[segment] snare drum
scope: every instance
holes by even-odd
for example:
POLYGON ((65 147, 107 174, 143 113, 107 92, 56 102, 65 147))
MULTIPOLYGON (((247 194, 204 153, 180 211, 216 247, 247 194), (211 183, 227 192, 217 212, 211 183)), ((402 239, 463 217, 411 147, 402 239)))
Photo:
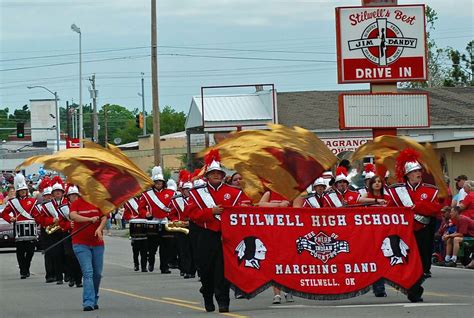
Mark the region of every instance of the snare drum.
POLYGON ((17 221, 15 224, 15 241, 30 241, 37 240, 38 232, 37 226, 34 220, 24 220, 22 221, 17 221))
POLYGON ((156 236, 158 235, 162 228, 162 222, 159 220, 153 219, 155 220, 147 220, 147 235, 150 236, 156 236))
POLYGON ((132 239, 132 240, 141 239, 146 239, 147 233, 147 220, 145 219, 132 219, 129 221, 130 229, 130 235, 132 239))

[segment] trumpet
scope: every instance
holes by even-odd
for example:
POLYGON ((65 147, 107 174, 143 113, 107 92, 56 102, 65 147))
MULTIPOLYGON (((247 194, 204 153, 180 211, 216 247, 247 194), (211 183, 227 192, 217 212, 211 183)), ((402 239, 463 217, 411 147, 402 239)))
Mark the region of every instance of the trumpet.
POLYGON ((52 224, 47 226, 45 230, 45 232, 49 235, 54 233, 60 229, 61 229, 61 227, 58 223, 57 221, 52 224))
POLYGON ((189 226, 189 222, 187 221, 172 221, 174 222, 169 222, 165 224, 165 230, 169 232, 180 232, 186 234, 186 235, 189 234, 189 230, 187 227, 189 226))

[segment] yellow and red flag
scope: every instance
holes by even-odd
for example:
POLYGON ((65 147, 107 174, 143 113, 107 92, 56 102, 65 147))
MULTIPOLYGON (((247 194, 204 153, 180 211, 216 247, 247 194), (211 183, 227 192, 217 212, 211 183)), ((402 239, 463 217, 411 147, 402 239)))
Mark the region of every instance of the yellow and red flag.
POLYGON ((435 183, 439 189, 438 197, 444 198, 448 196, 448 189, 444 179, 443 174, 439 160, 430 143, 425 145, 425 146, 410 138, 402 136, 392 136, 385 135, 377 137, 371 141, 366 143, 358 148, 352 155, 352 160, 360 160, 367 156, 372 155, 374 156, 377 167, 382 166, 389 170, 391 176, 396 176, 396 160, 402 150, 409 148, 415 150, 419 155, 418 161, 423 165, 425 172, 433 178, 433 183, 435 183))
POLYGON ((42 163, 45 168, 59 172, 66 176, 68 182, 73 183, 79 186, 80 192, 84 199, 100 208, 104 213, 108 213, 120 206, 130 198, 137 195, 142 192, 153 184, 151 178, 139 168, 118 149, 114 146, 110 145, 106 148, 91 142, 84 142, 85 148, 72 148, 58 152, 52 155, 36 156, 25 160, 18 168, 36 163, 42 163))
MULTIPOLYGON (((241 174, 243 179, 242 186, 244 192, 255 201, 259 201, 264 192, 269 189, 280 194, 289 200, 296 198, 302 192, 318 177, 325 171, 329 169, 336 163, 337 159, 334 155, 321 140, 317 138, 315 134, 305 129, 298 127, 289 128, 282 125, 269 125, 270 130, 246 131, 235 133, 211 149, 218 149, 222 163, 225 167, 235 170, 241 174)), ((208 148, 202 155, 210 151, 208 148)))

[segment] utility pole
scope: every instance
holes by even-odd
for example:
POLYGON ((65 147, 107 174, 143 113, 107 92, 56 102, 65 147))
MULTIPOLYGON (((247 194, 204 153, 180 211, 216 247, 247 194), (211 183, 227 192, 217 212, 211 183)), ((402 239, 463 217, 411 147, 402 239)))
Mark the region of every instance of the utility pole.
POLYGON ((104 139, 104 147, 107 148, 108 138, 108 108, 109 104, 105 104, 104 107, 104 124, 105 128, 104 139))
POLYGON ((145 106, 144 89, 144 74, 142 71, 141 76, 142 74, 141 83, 141 91, 142 105, 143 123, 143 135, 144 137, 147 133, 147 130, 145 106))
POLYGON ((158 87, 158 74, 157 51, 157 28, 156 5, 156 0, 151 0, 151 56, 152 78, 152 96, 153 124, 154 146, 154 165, 160 165, 161 161, 160 136, 160 112, 159 108, 158 87))
POLYGON ((93 74, 91 78, 88 79, 91 83, 90 95, 91 95, 93 107, 92 120, 92 126, 93 134, 92 138, 95 143, 98 143, 98 122, 97 105, 96 101, 97 95, 97 91, 95 88, 95 74, 93 74))

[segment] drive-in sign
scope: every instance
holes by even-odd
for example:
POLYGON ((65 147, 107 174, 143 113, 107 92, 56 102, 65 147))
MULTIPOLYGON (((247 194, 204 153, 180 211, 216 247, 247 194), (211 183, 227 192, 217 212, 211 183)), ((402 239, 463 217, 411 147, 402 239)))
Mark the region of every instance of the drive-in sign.
POLYGON ((425 16, 424 5, 407 5, 405 6, 362 7, 341 7, 336 9, 337 48, 338 56, 338 82, 341 83, 415 81, 427 80, 425 24, 425 16))

